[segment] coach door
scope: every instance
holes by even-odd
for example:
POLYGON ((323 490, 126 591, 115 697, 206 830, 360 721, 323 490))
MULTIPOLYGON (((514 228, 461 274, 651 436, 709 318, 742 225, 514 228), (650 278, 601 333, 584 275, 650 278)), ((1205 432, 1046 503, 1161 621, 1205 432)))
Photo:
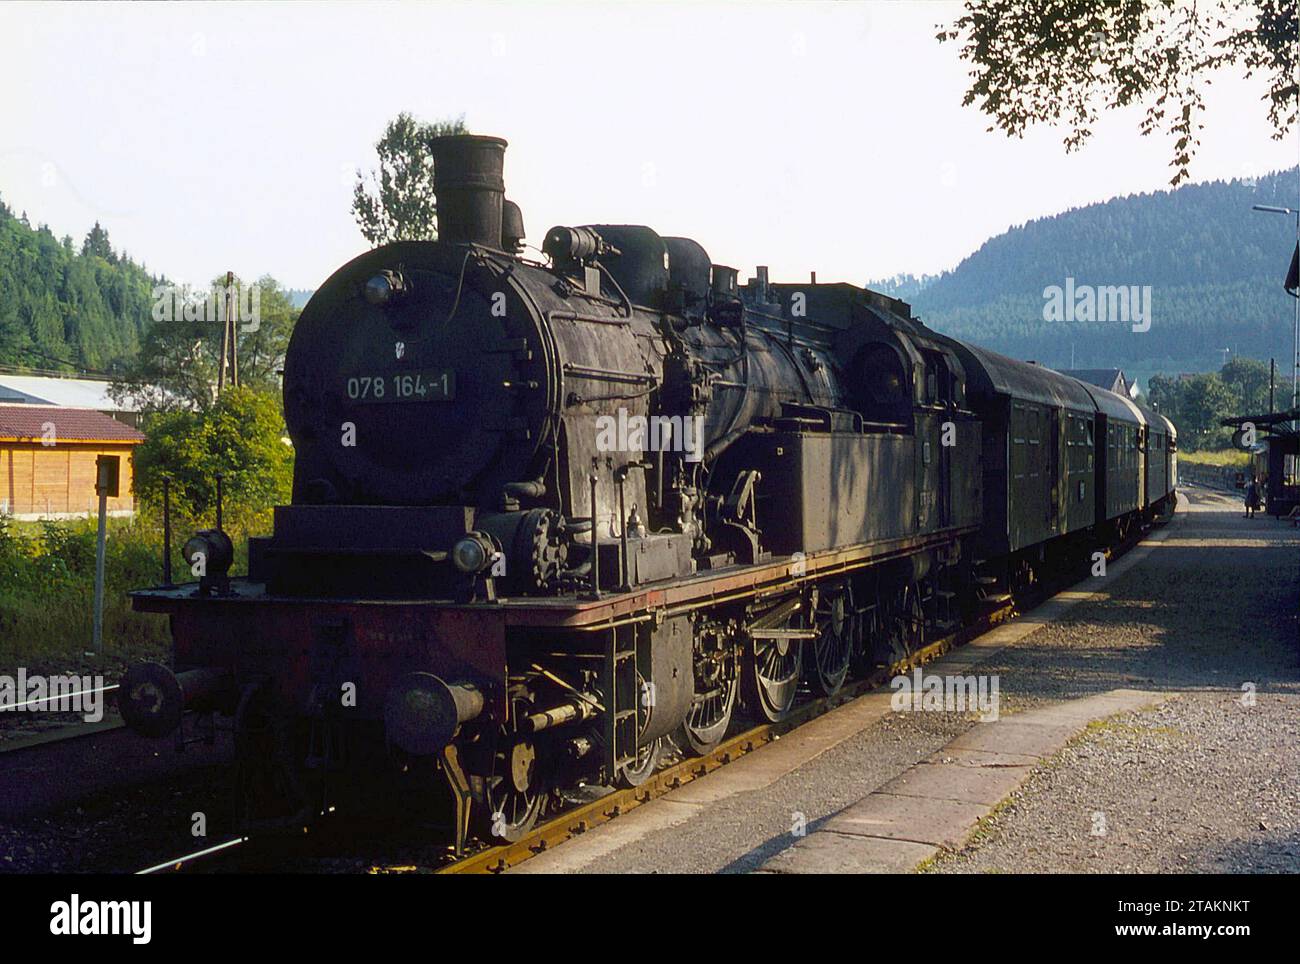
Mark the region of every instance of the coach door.
POLYGON ((1013 549, 1041 541, 1049 529, 1052 511, 1051 500, 1050 460, 1045 450, 1050 439, 1047 414, 1043 406, 1013 400, 1010 427, 1011 457, 1011 477, 1008 497, 1011 504, 1010 532, 1013 549))
POLYGON ((948 419, 951 394, 951 378, 946 364, 939 353, 924 350, 923 414, 916 416, 917 435, 919 446, 919 495, 917 507, 917 521, 920 532, 930 532, 950 525, 951 513, 950 498, 951 458, 949 446, 943 445, 944 425, 948 419))
POLYGON ((1061 423, 1064 416, 1062 409, 1048 409, 1045 415, 1050 424, 1049 433, 1050 452, 1047 459, 1049 474, 1046 484, 1049 507, 1047 521, 1049 532, 1060 533, 1061 527, 1062 461, 1061 457, 1062 443, 1061 423))
MULTIPOLYGON (((950 423, 953 396, 953 377, 943 356, 939 353, 927 352, 927 402, 943 414, 937 415, 938 433, 936 456, 938 471, 936 498, 937 512, 936 522, 939 527, 949 527, 952 523, 952 452, 955 445, 944 445, 944 426, 950 423)), ((956 421, 952 422, 954 432, 956 421)))

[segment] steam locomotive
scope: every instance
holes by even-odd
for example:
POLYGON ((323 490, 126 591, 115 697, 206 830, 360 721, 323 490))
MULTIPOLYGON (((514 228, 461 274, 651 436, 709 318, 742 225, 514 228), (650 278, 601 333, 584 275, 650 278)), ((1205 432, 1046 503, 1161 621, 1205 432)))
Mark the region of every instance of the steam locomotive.
POLYGON ((902 301, 845 283, 772 283, 761 266, 745 285, 694 241, 628 225, 555 226, 544 236, 544 263, 524 257, 522 213, 503 193, 504 140, 465 134, 432 141, 440 238, 397 242, 369 251, 340 268, 310 299, 293 334, 284 366, 284 412, 296 455, 292 503, 275 509, 273 536, 250 540, 247 578, 230 578, 232 547, 221 528, 198 533, 183 550, 206 568, 200 582, 134 591, 134 608, 171 616, 175 665, 139 664, 122 681, 122 714, 139 733, 187 740, 227 718, 234 737, 238 799, 254 825, 305 823, 346 797, 440 794, 454 802, 457 846, 480 820, 484 833, 513 841, 528 831, 558 791, 581 783, 637 785, 655 771, 666 744, 697 755, 719 744, 738 714, 779 721, 805 692, 835 694, 850 676, 892 663, 974 614, 985 597, 1026 587, 1051 567, 1084 558, 1171 509, 1177 476, 1175 426, 1124 396, 948 338, 922 324, 902 301))

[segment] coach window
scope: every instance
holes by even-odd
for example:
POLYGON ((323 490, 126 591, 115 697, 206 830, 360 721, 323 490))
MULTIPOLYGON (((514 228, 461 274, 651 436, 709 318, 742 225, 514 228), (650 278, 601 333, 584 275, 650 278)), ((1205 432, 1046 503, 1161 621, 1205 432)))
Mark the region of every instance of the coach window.
POLYGON ((952 378, 945 360, 942 355, 928 351, 924 353, 925 365, 925 404, 947 407, 952 399, 952 378))

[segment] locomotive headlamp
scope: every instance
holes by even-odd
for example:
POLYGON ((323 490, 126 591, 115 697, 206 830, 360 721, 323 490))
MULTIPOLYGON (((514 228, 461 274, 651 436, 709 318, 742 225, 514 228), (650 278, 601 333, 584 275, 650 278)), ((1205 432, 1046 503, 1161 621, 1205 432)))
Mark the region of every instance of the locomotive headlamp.
POLYGON ((465 573, 476 573, 485 568, 491 559, 494 549, 490 540, 485 534, 474 532, 459 540, 452 548, 451 559, 457 569, 465 573))
POLYGON ((400 273, 386 270, 375 275, 368 280, 364 290, 365 298, 370 304, 381 307, 387 306, 400 298, 406 291, 405 281, 400 273))
POLYGON ((212 529, 199 531, 184 544, 182 555, 194 573, 202 578, 222 578, 227 574, 233 562, 233 545, 230 539, 223 531, 212 529))

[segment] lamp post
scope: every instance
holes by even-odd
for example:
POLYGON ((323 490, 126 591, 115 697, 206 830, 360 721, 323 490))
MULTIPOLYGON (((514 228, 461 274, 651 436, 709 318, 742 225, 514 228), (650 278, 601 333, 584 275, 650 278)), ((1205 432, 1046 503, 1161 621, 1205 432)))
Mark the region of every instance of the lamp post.
MULTIPOLYGON (((1295 313, 1292 360, 1293 391, 1291 409, 1295 410, 1297 406, 1297 401, 1300 396, 1300 383, 1297 378, 1300 374, 1300 298, 1295 298, 1295 313)), ((1252 209, 1256 211, 1296 216, 1296 243, 1300 246, 1300 210, 1287 207, 1264 205, 1253 205, 1252 209)), ((1297 424, 1293 419, 1292 424, 1292 431, 1296 430, 1297 424)))

